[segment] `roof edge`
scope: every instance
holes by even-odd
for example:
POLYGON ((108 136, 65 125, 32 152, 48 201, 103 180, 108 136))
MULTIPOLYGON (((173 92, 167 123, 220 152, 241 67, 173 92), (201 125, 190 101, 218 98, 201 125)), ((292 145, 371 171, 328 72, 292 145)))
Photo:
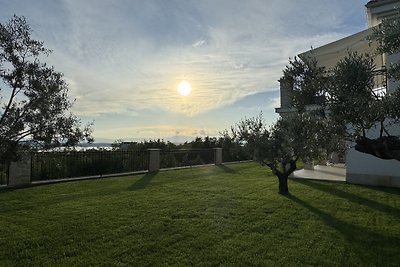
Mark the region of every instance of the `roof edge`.
MULTIPOLYGON (((304 60, 303 59, 310 56, 313 52, 313 51, 318 50, 331 45, 340 43, 354 37, 358 35, 358 36, 362 37, 363 36, 367 36, 370 34, 372 34, 373 30, 376 27, 371 27, 373 28, 368 28, 366 29, 356 33, 342 38, 323 45, 309 50, 303 52, 297 55, 300 59, 304 60)), ((361 37, 360 41, 362 39, 361 37)))
POLYGON ((400 1, 396 0, 372 0, 368 2, 365 6, 367 8, 376 7, 392 3, 397 3, 400 1))

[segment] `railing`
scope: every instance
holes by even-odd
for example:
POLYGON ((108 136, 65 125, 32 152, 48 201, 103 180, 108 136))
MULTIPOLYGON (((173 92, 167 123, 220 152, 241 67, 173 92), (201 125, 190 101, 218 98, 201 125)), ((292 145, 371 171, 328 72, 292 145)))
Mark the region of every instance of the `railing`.
POLYGON ((148 169, 148 152, 126 151, 81 151, 79 152, 40 152, 32 155, 32 160, 31 181, 48 180, 79 177, 92 176, 99 176, 113 174, 143 171, 148 169))
POLYGON ((0 186, 4 185, 8 185, 8 178, 9 164, 5 163, 0 163, 0 186))
POLYGON ((200 165, 211 164, 215 163, 215 153, 213 149, 192 149, 190 150, 183 149, 179 150, 161 151, 160 156, 160 169, 168 168, 183 167, 200 165))
POLYGON ((237 149, 231 150, 227 149, 223 149, 222 154, 222 161, 226 163, 229 162, 236 162, 243 161, 252 160, 252 157, 250 156, 248 152, 247 152, 242 149, 237 149))
POLYGON ((377 97, 381 99, 382 98, 387 94, 388 82, 386 74, 387 71, 386 68, 380 68, 382 69, 375 70, 374 73, 374 87, 373 92, 377 97))
MULTIPOLYGON (((157 149, 150 149, 147 151, 110 151, 104 150, 98 151, 42 152, 33 153, 28 162, 16 162, 13 166, 13 170, 28 170, 24 176, 17 181, 12 174, 0 176, 2 182, 11 186, 24 185, 34 182, 40 182, 76 178, 101 177, 101 176, 125 174, 144 171, 157 171, 160 169, 175 168, 209 164, 220 164, 224 162, 241 161, 249 159, 244 151, 231 151, 218 148, 212 149, 174 150, 164 151, 157 149)), ((0 173, 7 173, 9 169, 0 169, 0 173)))

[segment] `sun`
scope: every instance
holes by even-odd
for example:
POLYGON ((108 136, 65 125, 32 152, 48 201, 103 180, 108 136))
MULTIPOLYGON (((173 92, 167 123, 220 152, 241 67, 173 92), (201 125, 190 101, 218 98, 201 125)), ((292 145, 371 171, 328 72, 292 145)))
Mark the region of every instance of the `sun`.
POLYGON ((191 86, 189 82, 185 80, 183 80, 179 83, 178 88, 178 92, 179 92, 181 96, 186 96, 190 94, 191 90, 191 86))

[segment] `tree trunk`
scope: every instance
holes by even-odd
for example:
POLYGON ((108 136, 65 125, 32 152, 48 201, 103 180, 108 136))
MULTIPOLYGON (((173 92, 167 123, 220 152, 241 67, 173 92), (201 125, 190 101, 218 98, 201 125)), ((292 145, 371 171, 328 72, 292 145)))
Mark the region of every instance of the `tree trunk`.
POLYGON ((289 193, 288 186, 288 176, 296 170, 296 165, 297 157, 296 159, 288 161, 282 160, 281 163, 282 167, 282 171, 279 170, 274 162, 265 164, 269 166, 273 173, 278 177, 279 187, 279 194, 286 195, 290 194, 289 193))
POLYGON ((278 176, 279 184, 279 194, 286 195, 290 194, 289 193, 288 186, 288 175, 282 174, 278 176))

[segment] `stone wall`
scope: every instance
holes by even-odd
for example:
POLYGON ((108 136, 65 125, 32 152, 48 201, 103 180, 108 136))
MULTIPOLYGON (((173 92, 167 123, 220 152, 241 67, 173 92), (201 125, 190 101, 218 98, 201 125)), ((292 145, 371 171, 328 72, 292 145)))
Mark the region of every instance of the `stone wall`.
POLYGON ((352 147, 348 152, 347 156, 346 167, 346 181, 350 183, 368 185, 381 186, 396 187, 400 187, 400 161, 394 160, 386 160, 380 159, 371 155, 363 153, 356 151, 352 147))
POLYGON ((9 171, 9 181, 8 186, 11 187, 21 187, 29 185, 31 182, 31 159, 30 155, 25 155, 21 157, 21 159, 15 162, 11 162, 10 164, 9 171))

